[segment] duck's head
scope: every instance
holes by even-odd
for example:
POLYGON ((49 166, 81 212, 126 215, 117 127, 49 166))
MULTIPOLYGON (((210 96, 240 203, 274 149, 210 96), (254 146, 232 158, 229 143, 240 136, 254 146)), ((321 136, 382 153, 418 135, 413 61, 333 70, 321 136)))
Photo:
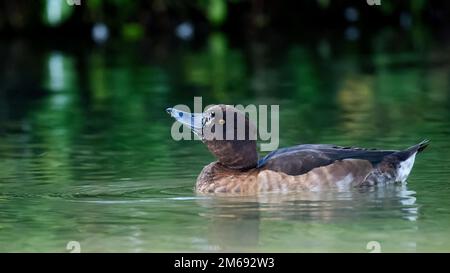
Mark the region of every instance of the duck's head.
POLYGON ((189 127, 206 145, 209 150, 218 160, 223 165, 229 168, 243 170, 256 167, 258 159, 256 144, 256 127, 248 118, 245 113, 229 105, 215 105, 210 107, 204 113, 188 113, 172 108, 165 109, 171 116, 181 123, 189 127))

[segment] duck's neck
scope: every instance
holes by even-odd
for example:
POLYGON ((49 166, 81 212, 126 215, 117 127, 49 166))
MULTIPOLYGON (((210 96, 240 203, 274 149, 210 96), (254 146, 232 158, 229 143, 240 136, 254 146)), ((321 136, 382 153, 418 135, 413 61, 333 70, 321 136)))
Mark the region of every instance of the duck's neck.
POLYGON ((234 140, 230 141, 224 140, 219 141, 207 141, 206 144, 209 150, 217 159, 221 164, 227 168, 235 170, 246 170, 257 167, 258 155, 256 147, 256 141, 251 140, 244 140, 240 141, 234 140))

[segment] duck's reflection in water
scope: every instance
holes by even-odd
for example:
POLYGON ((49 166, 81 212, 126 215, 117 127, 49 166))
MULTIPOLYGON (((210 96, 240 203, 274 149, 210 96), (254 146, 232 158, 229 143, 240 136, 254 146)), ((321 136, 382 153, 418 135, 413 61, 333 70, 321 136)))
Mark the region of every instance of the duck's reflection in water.
POLYGON ((306 192, 287 194, 276 193, 250 197, 230 196, 215 196, 199 199, 198 203, 207 210, 200 215, 209 219, 208 238, 213 250, 218 250, 222 251, 240 249, 244 251, 256 247, 260 241, 260 231, 261 223, 265 221, 300 221, 304 223, 349 223, 353 222, 363 223, 373 221, 373 219, 401 219, 409 221, 416 221, 418 216, 418 207, 416 203, 415 192, 407 189, 406 185, 388 185, 380 187, 365 188, 347 192, 306 192))

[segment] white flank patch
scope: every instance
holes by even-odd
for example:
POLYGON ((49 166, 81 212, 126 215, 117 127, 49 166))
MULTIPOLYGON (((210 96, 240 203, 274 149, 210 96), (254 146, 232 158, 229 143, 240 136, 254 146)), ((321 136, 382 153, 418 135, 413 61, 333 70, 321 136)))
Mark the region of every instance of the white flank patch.
POLYGON ((343 191, 348 190, 350 185, 353 181, 353 176, 351 173, 347 175, 342 179, 336 182, 336 186, 337 186, 339 191, 343 191))
POLYGON ((396 181, 405 182, 409 175, 411 171, 414 164, 415 160, 416 153, 415 153, 406 160, 400 163, 399 166, 397 173, 396 181))

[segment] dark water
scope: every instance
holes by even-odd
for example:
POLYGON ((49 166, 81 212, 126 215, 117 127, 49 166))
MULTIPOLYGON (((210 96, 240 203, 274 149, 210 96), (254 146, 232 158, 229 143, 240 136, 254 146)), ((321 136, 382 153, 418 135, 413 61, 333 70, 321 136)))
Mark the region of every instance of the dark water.
POLYGON ((148 252, 163 251, 335 251, 368 252, 366 246, 371 241, 378 241, 382 251, 450 251, 450 128, 450 47, 422 36, 419 42, 388 33, 379 34, 367 47, 354 42, 322 39, 283 46, 257 42, 235 45, 220 34, 213 34, 199 47, 181 46, 173 48, 155 43, 111 44, 105 47, 84 46, 76 43, 69 46, 38 45, 29 41, 8 41, 1 44, 0 109, 0 251, 46 251, 65 252, 68 241, 79 241, 83 252, 98 251, 148 252), (407 184, 376 188, 367 191, 308 193, 241 198, 207 197, 194 195, 193 186, 202 167, 214 159, 199 141, 177 142, 170 137, 171 120, 163 109, 176 104, 192 105, 194 96, 202 96, 204 103, 253 104, 280 104, 280 147, 303 143, 324 143, 402 149, 428 137, 432 141, 430 147, 419 156, 407 184))

